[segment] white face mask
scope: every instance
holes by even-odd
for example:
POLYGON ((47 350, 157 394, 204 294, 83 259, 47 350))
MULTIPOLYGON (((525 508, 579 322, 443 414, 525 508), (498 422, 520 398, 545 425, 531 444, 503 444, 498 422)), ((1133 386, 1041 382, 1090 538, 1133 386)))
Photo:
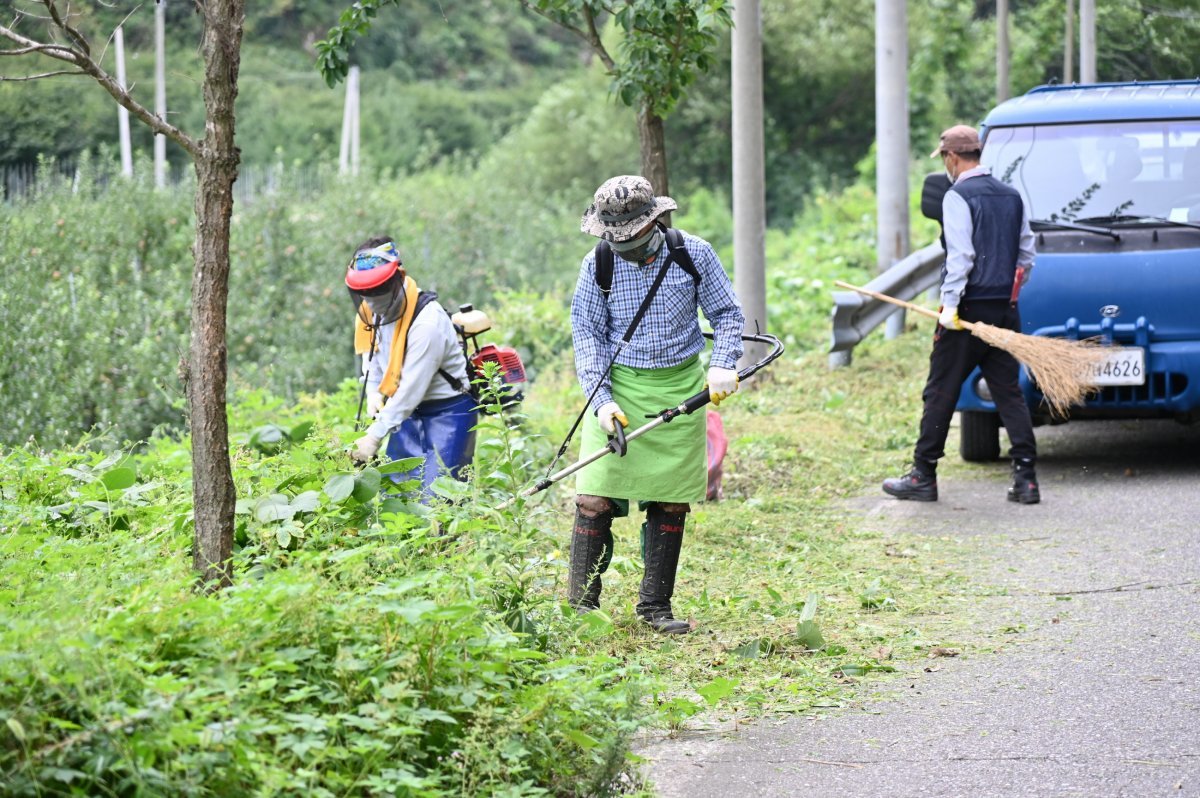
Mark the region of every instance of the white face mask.
POLYGON ((944 166, 946 174, 952 185, 957 179, 957 175, 953 172, 951 164, 949 160, 949 156, 948 155, 944 163, 944 166))
POLYGON ((377 316, 386 317, 390 316, 389 312, 393 307, 396 301, 395 294, 390 293, 385 295, 365 297, 365 300, 373 315, 377 316))

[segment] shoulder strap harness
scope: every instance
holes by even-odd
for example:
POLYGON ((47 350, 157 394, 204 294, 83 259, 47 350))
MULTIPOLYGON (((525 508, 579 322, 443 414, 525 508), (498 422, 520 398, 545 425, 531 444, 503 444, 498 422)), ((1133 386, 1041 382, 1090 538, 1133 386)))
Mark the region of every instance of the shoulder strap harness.
MULTIPOLYGON (((612 285, 614 265, 614 253, 608 241, 600 240, 595 247, 595 278, 600 291, 606 295, 610 294, 612 285)), ((673 260, 691 276, 696 286, 700 285, 701 277, 685 246, 682 233, 674 228, 664 228, 669 257, 673 255, 673 260)))
MULTIPOLYGON (((414 314, 414 320, 428 304, 437 303, 440 310, 450 316, 449 312, 437 302, 438 296, 435 291, 422 291, 418 297, 414 314)), ((468 386, 445 369, 439 368, 438 373, 445 379, 452 389, 460 393, 469 393, 468 386)), ((467 354, 465 341, 460 341, 461 346, 467 366, 467 374, 469 380, 472 369, 472 365, 467 354)), ((460 332, 457 326, 455 325, 456 332, 460 332)))

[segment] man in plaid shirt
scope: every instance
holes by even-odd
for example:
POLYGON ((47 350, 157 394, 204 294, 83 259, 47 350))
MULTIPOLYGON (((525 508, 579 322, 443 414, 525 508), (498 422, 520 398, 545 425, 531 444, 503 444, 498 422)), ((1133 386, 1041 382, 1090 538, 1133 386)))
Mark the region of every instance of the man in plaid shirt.
MULTIPOLYGON (((581 230, 604 240, 612 250, 611 288, 605 293, 597 278, 596 249, 584 257, 571 309, 576 368, 580 384, 596 415, 583 428, 583 451, 601 449, 616 428, 680 402, 707 387, 715 404, 738 390, 736 364, 742 353, 743 314, 729 279, 710 243, 681 231, 684 253, 670 251, 665 228, 657 217, 678 207, 670 197, 655 197, 648 179, 627 175, 612 178, 599 187, 581 223, 581 230), (665 262, 669 262, 662 282, 628 344, 621 346, 622 339, 665 262), (696 311, 700 310, 713 328, 715 341, 707 374, 699 361, 705 343, 696 311), (691 258, 694 275, 679 262, 691 258)), ((571 547, 569 601, 582 612, 599 607, 602 575, 612 558, 612 518, 626 516, 632 499, 647 513, 641 534, 645 567, 637 608, 639 617, 661 633, 687 633, 692 624, 673 616, 671 604, 684 526, 691 503, 703 500, 708 486, 704 413, 680 416, 631 443, 625 457, 600 459, 581 471, 577 481, 576 514, 571 547)))

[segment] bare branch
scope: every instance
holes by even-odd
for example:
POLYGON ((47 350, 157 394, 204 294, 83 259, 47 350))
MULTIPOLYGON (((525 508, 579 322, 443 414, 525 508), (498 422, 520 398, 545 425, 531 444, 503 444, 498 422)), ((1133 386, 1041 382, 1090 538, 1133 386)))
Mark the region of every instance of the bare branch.
POLYGON ((69 46, 52 43, 48 44, 29 39, 23 36, 10 27, 0 26, 0 36, 30 51, 39 51, 50 57, 75 64, 79 64, 79 58, 87 58, 84 54, 80 53, 69 46))
MULTIPOLYGON (((71 56, 73 52, 68 48, 58 45, 52 45, 35 44, 18 49, 8 50, 0 50, 0 57, 7 56, 19 56, 39 52, 63 60, 74 60, 71 56)), ((0 35, 6 29, 0 28, 0 35)))
POLYGON ((50 21, 49 17, 42 15, 33 13, 27 10, 22 10, 18 11, 14 10, 15 16, 10 24, 14 25, 23 18, 29 18, 44 23, 50 21))
MULTIPOLYGON (((103 64, 104 58, 107 53, 109 45, 114 41, 116 35, 116 31, 124 27, 125 23, 138 11, 142 8, 141 3, 132 9, 121 21, 121 22, 106 39, 104 47, 99 58, 99 62, 103 64)), ((156 0, 157 3, 163 0, 156 0)))
MULTIPOLYGON (((194 158, 201 156, 200 143, 173 125, 169 124, 134 99, 119 83, 88 55, 84 41, 84 52, 65 45, 42 43, 26 38, 9 27, 0 26, 0 38, 5 38, 27 51, 35 52, 73 64, 82 73, 90 76, 100 84, 113 98, 156 133, 164 135, 179 144, 194 158)), ((53 8, 53 0, 43 0, 49 7, 53 8)), ((3 54, 17 54, 11 50, 3 54)))
POLYGON ((16 77, 12 77, 0 75, 0 82, 23 82, 64 75, 87 75, 81 70, 62 70, 51 72, 24 76, 16 77))
POLYGON ((84 55, 90 57, 90 48, 86 39, 60 15, 54 0, 43 0, 55 24, 66 33, 84 55))
POLYGON ((116 80, 88 57, 80 66, 83 71, 91 76, 121 105, 157 133, 164 135, 180 144, 192 157, 199 158, 201 154, 199 142, 159 117, 132 97, 116 80))
POLYGON ((583 11, 588 27, 588 35, 586 38, 594 51, 605 65, 609 72, 613 72, 617 69, 614 61, 605 48, 596 25, 596 19, 590 8, 585 5, 583 11))

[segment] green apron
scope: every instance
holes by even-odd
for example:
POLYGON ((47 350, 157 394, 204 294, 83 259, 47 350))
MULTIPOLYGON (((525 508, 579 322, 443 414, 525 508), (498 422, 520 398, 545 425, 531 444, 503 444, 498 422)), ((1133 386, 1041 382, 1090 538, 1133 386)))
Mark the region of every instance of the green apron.
MULTIPOLYGON (((643 502, 688 503, 704 501, 707 487, 707 461, 704 412, 694 412, 661 425, 629 443, 626 456, 609 455, 587 466, 577 474, 576 493, 643 502)), ((677 405, 704 389, 705 376, 698 357, 694 356, 677 366, 659 369, 639 369, 616 364, 611 371, 612 396, 630 421, 627 432, 642 426, 663 409, 677 405)), ((594 414, 588 414, 581 439, 581 454, 586 455, 605 447, 608 439, 594 414)))

